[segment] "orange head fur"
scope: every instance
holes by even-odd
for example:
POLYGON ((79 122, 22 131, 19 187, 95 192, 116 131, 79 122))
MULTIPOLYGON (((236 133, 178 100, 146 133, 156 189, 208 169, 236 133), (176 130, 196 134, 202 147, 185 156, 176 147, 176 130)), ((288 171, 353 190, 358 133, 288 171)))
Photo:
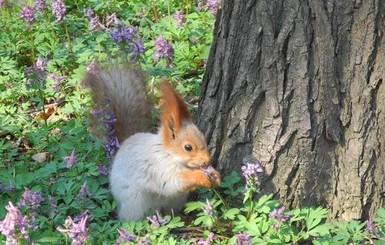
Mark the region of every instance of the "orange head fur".
POLYGON ((160 87, 162 92, 162 100, 161 129, 163 136, 163 143, 166 149, 178 155, 186 166, 190 168, 195 168, 206 167, 209 163, 211 159, 210 155, 207 149, 207 145, 203 135, 192 121, 192 118, 183 100, 180 96, 167 81, 162 82, 160 87))

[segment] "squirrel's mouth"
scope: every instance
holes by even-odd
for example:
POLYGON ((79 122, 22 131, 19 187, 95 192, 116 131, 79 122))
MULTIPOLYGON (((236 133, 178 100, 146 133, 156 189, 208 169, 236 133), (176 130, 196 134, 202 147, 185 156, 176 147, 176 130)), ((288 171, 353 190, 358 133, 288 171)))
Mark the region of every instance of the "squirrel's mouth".
POLYGON ((184 164, 185 167, 191 170, 202 169, 209 168, 207 167, 211 166, 205 163, 190 163, 188 162, 184 164))

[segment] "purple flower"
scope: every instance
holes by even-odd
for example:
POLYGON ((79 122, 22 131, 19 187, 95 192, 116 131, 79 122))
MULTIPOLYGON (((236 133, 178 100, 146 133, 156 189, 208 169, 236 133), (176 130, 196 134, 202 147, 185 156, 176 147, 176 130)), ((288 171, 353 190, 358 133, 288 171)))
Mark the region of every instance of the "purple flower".
POLYGON ((366 223, 366 227, 365 230, 371 234, 373 236, 377 238, 381 237, 379 236, 381 235, 377 232, 375 228, 376 226, 375 222, 374 222, 372 217, 369 217, 369 218, 366 223))
POLYGON ((39 56, 35 64, 31 66, 26 68, 24 74, 25 72, 25 76, 27 79, 27 87, 31 88, 34 84, 35 84, 36 80, 40 81, 40 86, 43 86, 43 81, 45 80, 46 76, 46 62, 44 58, 42 58, 39 54, 39 56))
POLYGON ((140 239, 138 239, 137 244, 140 245, 147 245, 151 244, 151 241, 148 235, 146 235, 146 236, 140 239))
POLYGON ((90 218, 90 212, 89 210, 85 210, 85 211, 74 216, 73 221, 76 223, 80 221, 84 218, 86 217, 90 218))
POLYGON ((102 120, 105 124, 108 132, 107 139, 107 143, 105 146, 108 158, 111 159, 115 154, 120 146, 119 140, 118 139, 115 134, 115 131, 114 124, 117 120, 114 113, 113 112, 109 110, 105 110, 104 112, 104 116, 102 120))
POLYGON ((89 190, 87 183, 87 181, 85 181, 81 187, 77 196, 77 200, 78 199, 84 200, 91 196, 92 196, 92 194, 89 190))
POLYGON ((25 240, 29 241, 29 238, 28 229, 32 227, 27 217, 28 216, 23 216, 19 209, 12 204, 12 202, 9 202, 9 205, 6 206, 6 209, 8 212, 5 217, 4 220, 0 221, 0 233, 6 236, 6 244, 20 244, 17 242, 21 239, 21 235, 25 240))
POLYGON ((155 42, 155 47, 154 60, 157 61, 161 58, 165 58, 168 62, 168 66, 170 66, 172 62, 174 53, 172 45, 165 39, 164 39, 162 35, 159 35, 155 42))
POLYGON ((90 31, 94 31, 102 29, 106 29, 106 28, 100 21, 99 16, 95 16, 93 10, 91 8, 87 8, 85 11, 86 16, 89 17, 90 23, 89 29, 90 31))
POLYGON ((204 2, 203 0, 197 0, 197 7, 198 11, 202 11, 203 10, 204 2))
POLYGON ((203 208, 203 212, 207 215, 211 216, 215 216, 216 214, 215 210, 213 206, 207 198, 206 200, 206 204, 203 208))
POLYGON ((174 18, 178 26, 179 27, 183 27, 185 23, 186 19, 185 20, 185 16, 183 12, 184 11, 178 10, 174 13, 174 18))
POLYGON ((111 14, 107 14, 106 21, 106 25, 107 27, 114 26, 118 26, 119 24, 119 20, 116 15, 115 13, 111 14))
POLYGON ((210 232, 207 239, 201 238, 200 239, 197 243, 199 245, 210 245, 212 243, 215 236, 216 235, 212 232, 210 232))
POLYGON ((90 31, 94 31, 99 30, 106 29, 106 28, 100 21, 98 16, 93 16, 95 17, 90 17, 90 24, 89 29, 90 31))
POLYGON ((0 182, 0 191, 13 193, 17 191, 17 190, 12 184, 11 182, 9 186, 7 186, 0 182))
POLYGON ((124 228, 118 228, 117 230, 119 234, 119 238, 116 240, 115 245, 120 245, 124 243, 129 242, 135 241, 136 236, 124 228))
POLYGON ((108 167, 105 165, 102 164, 98 166, 98 170, 101 175, 107 176, 109 171, 108 172, 108 167))
POLYGON ((214 176, 212 174, 215 169, 211 166, 213 165, 210 165, 205 168, 202 167, 201 170, 211 179, 209 180, 213 180, 214 176))
POLYGON ((117 27, 110 30, 110 35, 113 41, 115 42, 122 48, 129 53, 132 53, 132 57, 133 59, 137 58, 137 56, 145 52, 144 47, 144 46, 141 38, 139 37, 138 32, 138 27, 128 26, 122 24, 117 27))
POLYGON ((67 235, 71 238, 72 242, 71 244, 74 245, 81 245, 85 243, 88 239, 88 230, 86 226, 87 220, 90 217, 87 215, 83 216, 79 222, 72 221, 71 216, 67 218, 64 224, 64 228, 60 227, 57 228, 57 230, 67 235))
POLYGON ((132 41, 133 37, 137 32, 138 29, 133 27, 127 26, 123 24, 118 27, 111 30, 110 31, 110 35, 113 41, 117 43, 122 43, 124 42, 129 43, 132 41))
POLYGON ((258 161, 254 159, 251 160, 246 157, 242 160, 245 165, 241 167, 242 173, 246 181, 248 187, 253 186, 255 185, 253 184, 259 184, 259 178, 258 174, 261 173, 263 173, 263 170, 261 166, 260 165, 259 161, 258 161))
POLYGON ((370 231, 368 232, 372 232, 374 229, 374 222, 372 218, 370 216, 369 219, 367 221, 367 225, 365 230, 370 231))
POLYGON ((35 2, 33 8, 35 11, 39 12, 44 10, 46 5, 46 1, 44 0, 35 0, 35 2))
POLYGON ((60 90, 60 88, 62 81, 67 77, 63 76, 60 76, 56 74, 52 73, 54 74, 50 74, 48 77, 52 79, 53 81, 54 79, 54 83, 50 86, 57 92, 61 91, 60 90))
POLYGON ((160 226, 168 223, 168 220, 166 218, 162 217, 159 211, 160 210, 156 210, 156 214, 152 215, 153 216, 148 216, 147 218, 151 223, 153 225, 156 227, 159 227, 160 226))
POLYGON ((49 207, 54 210, 58 207, 57 206, 55 203, 54 197, 50 195, 49 194, 48 199, 49 207))
POLYGON ((54 14, 58 22, 62 20, 63 20, 64 16, 66 12, 66 8, 64 2, 61 0, 54 0, 51 5, 52 9, 53 16, 54 14))
POLYGON ((251 241, 252 239, 250 235, 244 232, 241 232, 235 235, 237 239, 236 238, 236 243, 234 244, 239 245, 244 245, 251 244, 251 241))
POLYGON ((283 205, 282 207, 278 209, 274 209, 269 215, 269 217, 275 219, 280 222, 284 222, 286 221, 294 215, 290 214, 284 214, 285 208, 283 205))
POLYGON ((94 15, 94 11, 90 8, 86 8, 88 9, 85 9, 85 15, 90 18, 94 15))
POLYGON ((66 167, 68 168, 72 168, 72 166, 76 163, 77 159, 76 154, 74 149, 69 156, 63 157, 63 159, 66 163, 66 167))
POLYGON ((131 49, 132 57, 135 58, 139 56, 139 55, 144 53, 145 51, 144 45, 141 39, 136 40, 138 41, 132 43, 131 45, 131 49))
POLYGON ((20 18, 24 19, 24 21, 26 21, 28 25, 32 24, 33 23, 35 19, 35 15, 32 8, 31 7, 26 5, 27 6, 24 6, 20 14, 20 18))
POLYGON ((221 2, 220 0, 206 0, 206 5, 209 10, 210 10, 213 15, 217 15, 216 14, 220 6, 221 2))
POLYGON ((107 102, 106 108, 104 109, 95 109, 91 111, 91 115, 92 114, 99 118, 100 121, 104 122, 105 125, 107 129, 107 142, 105 146, 106 152, 107 155, 110 160, 112 160, 112 158, 115 154, 120 146, 120 144, 118 139, 115 134, 115 131, 114 124, 117 120, 114 113, 108 109, 109 104, 107 102))
POLYGON ((93 74, 95 74, 98 68, 98 64, 97 64, 96 60, 92 60, 90 64, 89 63, 86 69, 87 71, 93 74))
POLYGON ((39 55, 35 65, 36 69, 40 71, 45 71, 46 69, 46 62, 44 58, 43 58, 39 55))
POLYGON ((283 205, 282 207, 278 209, 274 209, 271 213, 270 211, 269 217, 276 220, 278 222, 272 227, 276 230, 278 230, 282 222, 285 222, 290 219, 293 215, 288 213, 286 214, 284 214, 285 207, 283 205))
POLYGON ((117 151, 120 146, 120 145, 119 141, 117 137, 113 137, 107 142, 106 147, 107 154, 110 159, 115 155, 117 151))
POLYGON ((34 210, 38 209, 41 205, 41 204, 44 199, 40 193, 32 191, 27 188, 26 187, 17 205, 20 207, 26 207, 31 209, 34 210))

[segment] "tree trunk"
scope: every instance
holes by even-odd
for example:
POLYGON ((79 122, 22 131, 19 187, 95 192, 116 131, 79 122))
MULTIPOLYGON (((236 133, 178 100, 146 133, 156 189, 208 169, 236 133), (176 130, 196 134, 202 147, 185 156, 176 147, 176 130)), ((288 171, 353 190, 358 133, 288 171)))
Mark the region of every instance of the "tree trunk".
POLYGON ((243 157, 251 155, 260 160, 266 172, 266 176, 261 186, 263 192, 277 192, 282 203, 291 207, 319 205, 329 208, 331 217, 343 219, 367 218, 376 209, 384 204, 385 170, 385 86, 383 82, 385 70, 385 41, 384 37, 385 23, 385 2, 381 0, 355 1, 330 0, 326 1, 312 0, 305 1, 291 0, 242 0, 238 1, 223 1, 222 10, 218 13, 213 43, 202 88, 201 102, 198 112, 198 124, 206 136, 215 162, 223 174, 240 169, 243 157))

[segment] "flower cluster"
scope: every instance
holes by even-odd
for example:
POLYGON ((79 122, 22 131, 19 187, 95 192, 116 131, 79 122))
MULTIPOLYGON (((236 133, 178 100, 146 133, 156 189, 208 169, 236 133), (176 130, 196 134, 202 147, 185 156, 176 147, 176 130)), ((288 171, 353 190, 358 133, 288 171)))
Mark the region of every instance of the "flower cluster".
POLYGON ((46 6, 46 1, 44 0, 35 0, 35 2, 33 8, 35 11, 40 12, 44 10, 46 6))
POLYGON ((24 73, 26 78, 27 78, 27 87, 29 88, 33 87, 37 80, 38 81, 40 82, 40 87, 43 87, 44 83, 43 82, 45 79, 47 75, 46 70, 47 64, 46 66, 46 62, 40 55, 35 63, 36 64, 26 68, 24 73))
POLYGON ((206 205, 202 208, 204 213, 209 216, 216 216, 216 212, 213 206, 207 198, 206 201, 206 205))
POLYGON ((131 242, 135 241, 136 237, 136 236, 127 230, 123 228, 122 228, 117 229, 117 230, 119 234, 119 238, 116 240, 115 245, 119 245, 123 244, 127 242, 131 242))
POLYGON ((86 200, 87 198, 92 196, 93 195, 89 190, 87 183, 87 181, 85 181, 82 185, 77 196, 77 199, 82 200, 86 200))
POLYGON ((89 18, 90 24, 89 29, 90 31, 105 30, 109 30, 107 29, 114 26, 118 26, 120 22, 115 13, 111 14, 107 14, 106 19, 106 23, 105 25, 101 23, 99 16, 95 14, 93 10, 91 8, 87 8, 85 11, 85 15, 89 18))
POLYGON ((270 211, 269 218, 275 219, 277 223, 272 227, 276 230, 278 230, 282 222, 285 222, 293 216, 292 214, 288 213, 285 214, 284 211, 285 211, 285 207, 283 206, 278 209, 274 209, 271 213, 270 211))
POLYGON ((77 159, 76 155, 75 150, 72 150, 71 154, 69 156, 63 157, 64 162, 65 161, 67 169, 68 168, 72 168, 72 166, 76 163, 77 159))
POLYGON ((110 32, 111 39, 127 52, 132 54, 132 58, 134 59, 145 52, 143 41, 139 36, 138 33, 139 30, 138 27, 130 26, 126 26, 125 24, 121 24, 116 27, 111 29, 110 32))
POLYGON ((0 0, 0 7, 6 6, 7 4, 7 0, 0 0))
POLYGON ((51 85, 52 89, 53 89, 57 92, 61 91, 60 90, 60 87, 62 83, 63 80, 67 78, 64 76, 60 76, 56 74, 51 74, 47 76, 55 82, 51 85))
POLYGON ((120 21, 119 20, 116 15, 116 13, 111 13, 113 14, 107 14, 106 19, 106 26, 107 28, 115 26, 119 26, 120 21))
POLYGON ((35 210, 39 208, 44 199, 40 193, 33 191, 32 191, 27 188, 26 187, 18 203, 16 204, 20 207, 26 207, 32 210, 35 210))
POLYGON ((89 19, 90 23, 89 27, 90 31, 104 30, 109 32, 111 38, 125 53, 130 53, 133 60, 137 59, 145 50, 143 42, 141 38, 138 34, 139 28, 132 26, 128 26, 120 21, 116 15, 117 13, 107 14, 106 19, 104 24, 100 21, 99 17, 92 9, 88 8, 85 10, 85 14, 89 19))
POLYGON ((204 168, 202 166, 201 170, 208 176, 210 180, 214 180, 213 172, 215 169, 211 166, 213 165, 210 165, 204 168))
POLYGON ((199 245, 209 245, 213 242, 215 235, 213 232, 210 232, 207 238, 208 239, 200 238, 200 240, 196 243, 199 245))
POLYGON ((221 1, 219 0, 198 0, 197 10, 198 9, 200 11, 206 9, 207 9, 214 15, 216 15, 217 12, 220 7, 221 3, 221 1))
POLYGON ((178 26, 179 27, 183 27, 185 23, 186 19, 184 14, 183 11, 179 10, 177 10, 174 14, 174 18, 178 26))
POLYGON ((45 86, 45 82, 47 77, 53 80, 55 82, 50 86, 57 92, 61 91, 60 90, 61 85, 64 79, 66 79, 66 76, 61 76, 54 73, 47 75, 47 66, 46 61, 43 57, 39 55, 37 59, 35 64, 26 68, 24 72, 24 75, 27 80, 26 84, 27 88, 31 88, 36 84, 38 84, 40 88, 44 88, 45 86))
POLYGON ((64 2, 61 0, 54 0, 51 5, 53 15, 56 17, 56 21, 60 21, 63 20, 66 12, 66 8, 64 2))
POLYGON ((174 51, 172 45, 161 35, 159 35, 155 42, 155 52, 153 57, 155 61, 159 61, 160 58, 165 58, 167 61, 167 66, 170 67, 172 63, 174 55, 174 51))
POLYGON ((87 71, 93 74, 97 74, 96 73, 98 69, 98 64, 96 60, 92 60, 87 66, 86 69, 87 71))
POLYGON ((0 221, 0 233, 6 236, 6 244, 19 244, 20 239, 24 239, 29 242, 29 236, 28 229, 32 227, 32 225, 29 220, 27 216, 23 216, 20 210, 15 206, 14 206, 12 202, 8 202, 10 204, 5 207, 8 212, 5 217, 4 220, 0 221))
POLYGON ((99 16, 95 15, 93 10, 89 8, 88 7, 85 11, 86 16, 89 18, 90 22, 89 30, 92 31, 94 31, 102 29, 106 29, 106 28, 100 21, 99 16))
POLYGON ((26 5, 26 7, 25 5, 20 13, 20 18, 21 18, 29 25, 31 25, 35 20, 35 14, 33 10, 30 6, 26 5))
POLYGON ((154 215, 150 216, 147 217, 147 218, 151 223, 153 225, 156 227, 160 227, 160 226, 168 223, 168 220, 166 218, 162 217, 162 216, 159 211, 160 210, 156 210, 156 213, 154 215))
POLYGON ((108 172, 108 167, 106 165, 102 164, 98 166, 98 170, 101 175, 107 176, 109 171, 108 172))
POLYGON ((88 215, 84 215, 78 222, 75 221, 70 217, 67 218, 64 224, 64 229, 63 227, 59 227, 56 229, 64 234, 66 234, 71 238, 72 242, 71 245, 81 245, 85 243, 88 239, 88 230, 86 226, 87 221, 90 217, 88 215))
POLYGON ((245 158, 243 160, 244 165, 241 167, 242 173, 246 181, 247 185, 247 187, 252 187, 259 184, 259 176, 257 176, 261 173, 263 173, 263 170, 258 160, 245 158))
POLYGON ((114 124, 117 120, 114 113, 111 111, 107 109, 107 108, 109 104, 107 102, 107 105, 105 109, 100 109, 92 110, 91 113, 92 114, 100 118, 101 121, 106 125, 107 131, 107 142, 105 146, 107 155, 110 160, 112 159, 112 158, 115 154, 120 146, 119 140, 118 139, 115 134, 115 131, 114 124))
POLYGON ((16 192, 17 190, 12 184, 8 185, 9 186, 3 184, 3 183, 0 182, 0 191, 14 193, 12 192, 16 192))
POLYGON ((248 234, 244 232, 241 232, 235 235, 236 239, 236 243, 234 244, 239 245, 244 245, 251 244, 252 240, 252 237, 248 234))
MULTIPOLYGON (((29 25, 30 25, 35 21, 37 12, 42 12, 45 10, 46 6, 46 1, 44 0, 35 0, 33 7, 26 5, 23 8, 19 16, 29 25)), ((56 21, 62 21, 66 12, 66 8, 63 1, 61 0, 54 0, 51 5, 53 15, 56 17, 56 21)))
POLYGON ((221 2, 220 0, 206 0, 206 5, 209 10, 210 10, 213 15, 217 15, 216 14, 220 6, 221 2))

